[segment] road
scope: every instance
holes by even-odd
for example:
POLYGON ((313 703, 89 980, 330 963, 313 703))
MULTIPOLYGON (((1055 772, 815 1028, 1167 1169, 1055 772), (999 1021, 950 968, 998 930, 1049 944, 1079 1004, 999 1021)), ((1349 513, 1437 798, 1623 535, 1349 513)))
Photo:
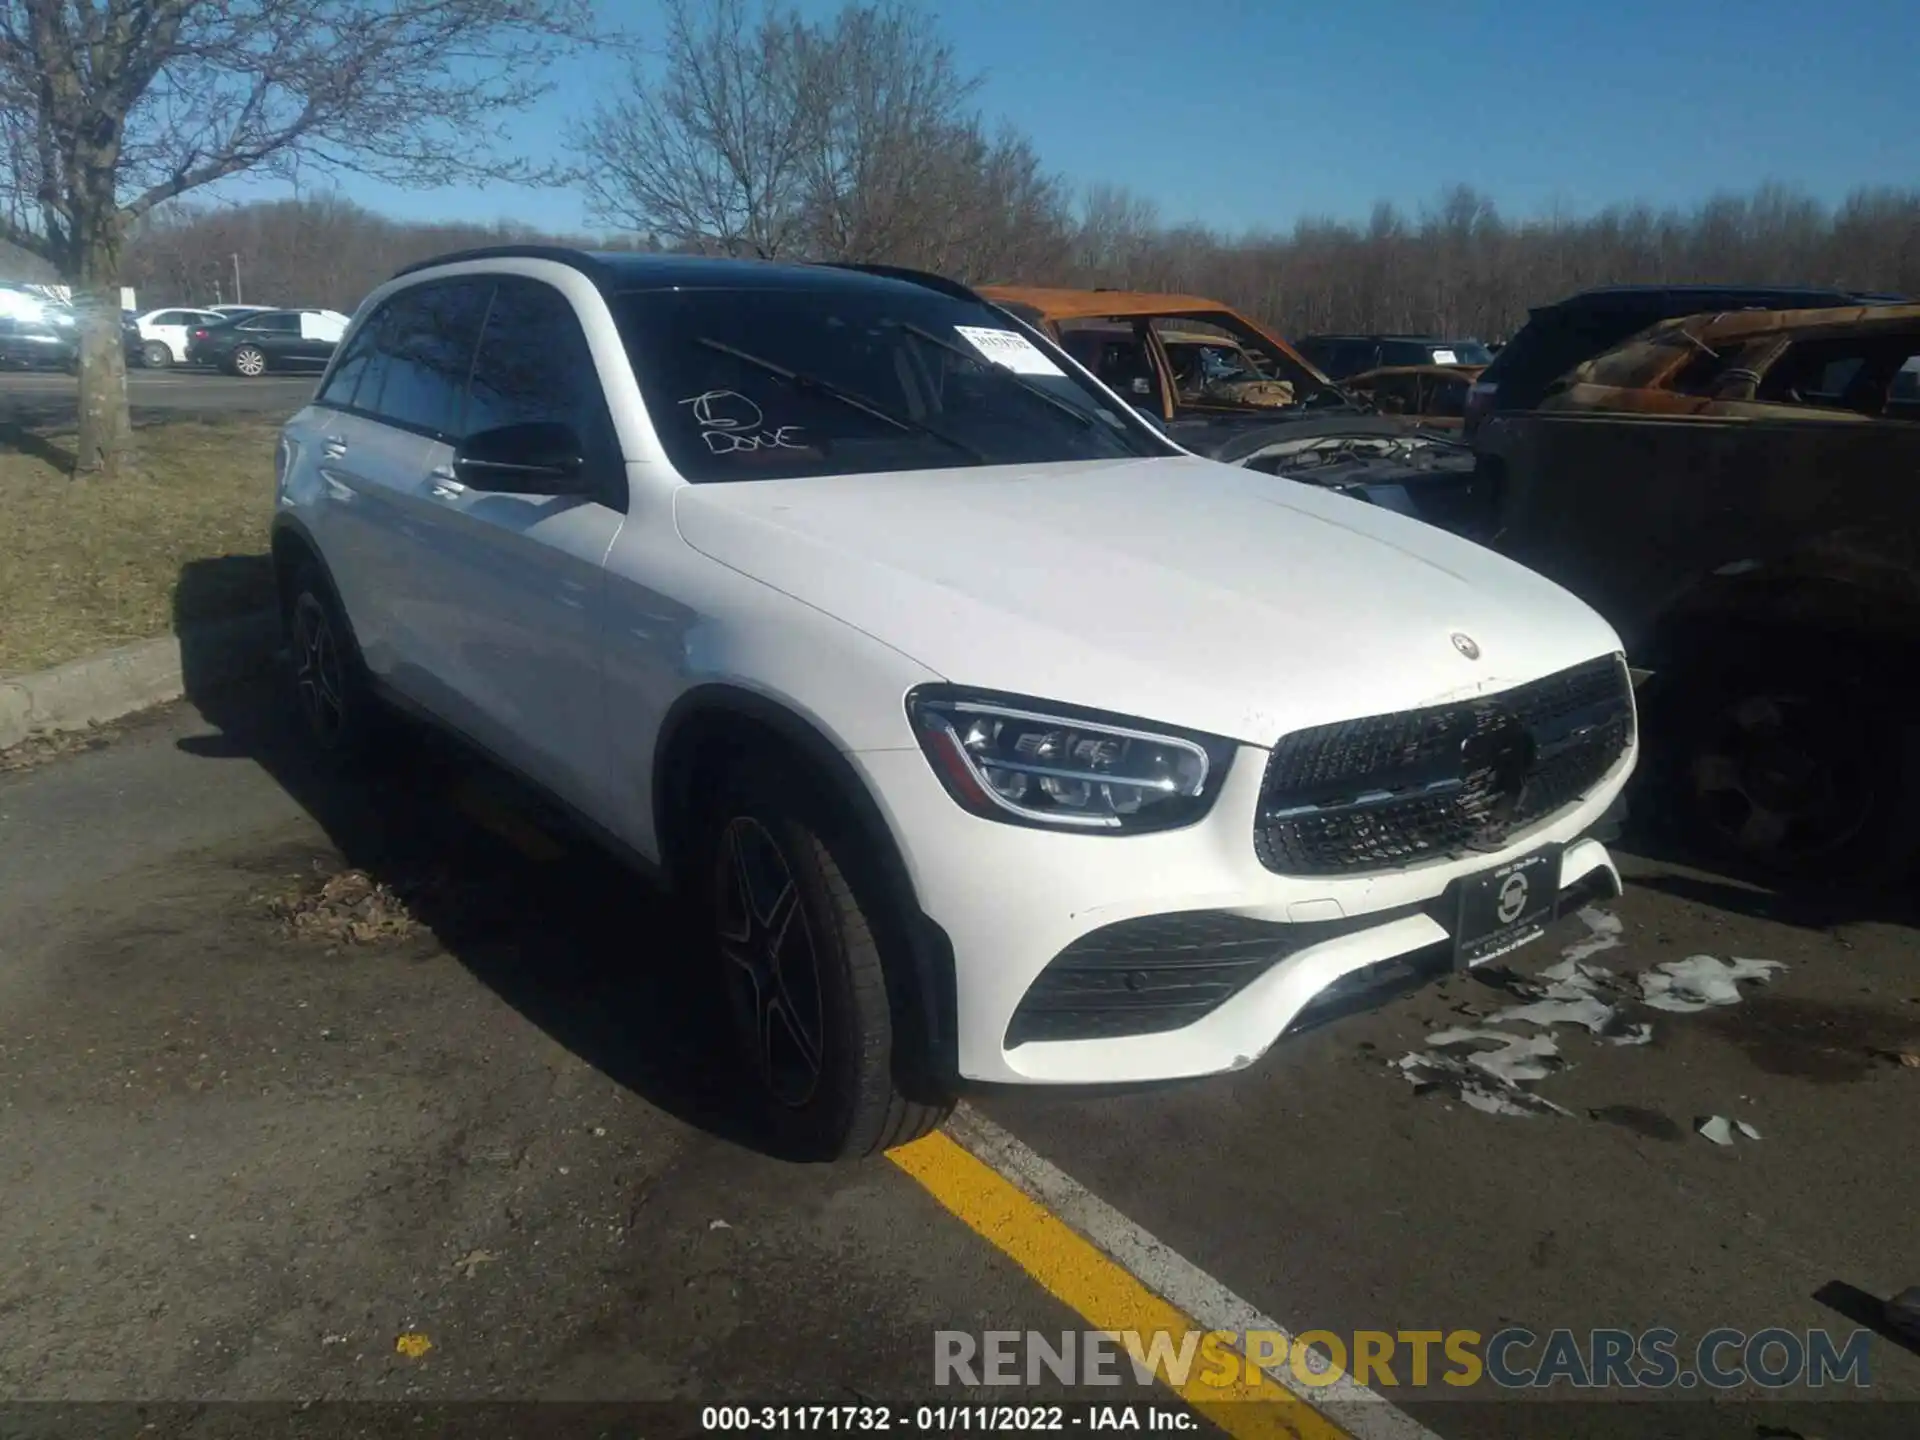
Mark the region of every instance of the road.
MULTIPOLYGON (((708 990, 669 911, 587 849, 539 823, 506 781, 434 747, 408 747, 373 781, 334 780, 304 760, 275 691, 256 688, 158 712, 89 749, 0 774, 0 1246, 0 1395, 44 1399, 928 1399, 934 1331, 1085 1329, 1094 1290, 898 1164, 806 1169, 767 1157, 733 1112, 708 990), (354 945, 274 908, 354 866, 408 897, 416 928, 354 945)), ((1638 859, 1616 947, 1587 957, 1624 973, 1695 954, 1780 961, 1786 968, 1722 1010, 1651 1014, 1651 1044, 1610 1046, 1570 1025, 1553 1027, 1565 1066, 1535 1087, 1565 1113, 1490 1115, 1407 1083, 1388 1062, 1507 1003, 1511 972, 1453 982, 1290 1041, 1234 1077, 1125 1094, 976 1093, 969 1111, 1003 1129, 1251 1308, 1297 1334, 1669 1326, 1691 1341, 1716 1327, 1850 1330, 1844 1287, 1883 1296, 1920 1281, 1914 1226, 1920 1072, 1896 1058, 1920 1048, 1920 968, 1911 927, 1873 909, 1809 912, 1663 862, 1638 859), (1761 1137, 1718 1148, 1694 1132, 1699 1116, 1747 1120, 1761 1137)), ((1920 1353, 1885 1334, 1871 1340, 1871 1388, 1810 1419, 1788 1398, 1712 1407, 1688 1393, 1654 1425, 1646 1404, 1549 1394, 1550 1403, 1373 1380, 1439 1437, 1920 1434, 1920 1353)), ((1532 974, 1590 932, 1571 917, 1513 968, 1532 974)))
MULTIPOLYGON (((290 415, 312 396, 316 375, 273 374, 252 380, 210 371, 179 369, 155 370, 133 369, 128 372, 129 399, 137 421, 195 414, 211 416, 261 412, 278 418, 290 415)), ((0 418, 23 423, 65 425, 75 423, 77 390, 75 378, 56 372, 0 371, 0 418)))

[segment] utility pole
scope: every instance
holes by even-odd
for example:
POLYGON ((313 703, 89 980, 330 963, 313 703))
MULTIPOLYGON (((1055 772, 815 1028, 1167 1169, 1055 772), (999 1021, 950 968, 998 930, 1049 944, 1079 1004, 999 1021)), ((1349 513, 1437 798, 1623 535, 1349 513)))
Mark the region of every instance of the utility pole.
POLYGON ((240 262, 238 252, 233 252, 231 256, 233 269, 235 304, 240 303, 242 299, 240 262))

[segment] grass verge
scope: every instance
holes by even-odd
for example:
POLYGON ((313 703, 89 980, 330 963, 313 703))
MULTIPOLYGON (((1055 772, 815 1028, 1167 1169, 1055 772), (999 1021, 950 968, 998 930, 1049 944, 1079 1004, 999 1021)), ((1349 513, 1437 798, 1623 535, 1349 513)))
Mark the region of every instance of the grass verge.
POLYGON ((137 476, 112 482, 71 478, 72 434, 12 424, 0 430, 0 677, 30 672, 197 622, 244 614, 272 604, 272 580, 267 554, 277 424, 249 417, 213 420, 180 419, 140 426, 136 432, 140 457, 137 476))

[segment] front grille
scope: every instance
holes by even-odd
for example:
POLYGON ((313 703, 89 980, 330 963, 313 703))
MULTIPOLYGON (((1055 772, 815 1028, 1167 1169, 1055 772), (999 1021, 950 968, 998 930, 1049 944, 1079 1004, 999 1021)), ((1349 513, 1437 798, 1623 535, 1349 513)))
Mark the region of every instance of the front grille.
POLYGON ((1255 851, 1268 869, 1291 876, 1346 875, 1502 847, 1514 832, 1549 818, 1579 800, 1612 769, 1633 741, 1632 689, 1623 657, 1604 657, 1492 696, 1413 711, 1330 724, 1292 733, 1276 744, 1267 766, 1255 830, 1255 851))

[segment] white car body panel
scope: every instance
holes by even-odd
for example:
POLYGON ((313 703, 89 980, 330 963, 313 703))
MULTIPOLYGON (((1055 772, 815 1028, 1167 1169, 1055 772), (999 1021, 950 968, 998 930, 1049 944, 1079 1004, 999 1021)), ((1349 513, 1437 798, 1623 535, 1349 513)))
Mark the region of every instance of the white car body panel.
POLYGON ((186 364, 188 339, 193 329, 221 322, 228 317, 214 311, 175 306, 149 312, 136 318, 136 327, 143 340, 159 342, 167 346, 175 364, 186 364), (186 322, 160 323, 156 317, 182 315, 192 317, 186 322))
MULTIPOLYGON (((653 792, 656 750, 675 703, 710 686, 750 695, 800 721, 848 759, 900 849, 916 906, 952 940, 959 1072, 971 1079, 1049 1084, 1187 1077, 1251 1064, 1331 979, 1446 939, 1439 922, 1404 908, 1435 900, 1457 879, 1555 843, 1563 888, 1597 874, 1619 883, 1603 846, 1583 837, 1615 800, 1637 758, 1633 746, 1586 796, 1488 853, 1366 874, 1305 878, 1268 871, 1252 846, 1266 747, 1298 728, 1490 694, 1620 650, 1613 629, 1571 594, 1488 550, 1385 510, 1299 484, 1187 456, 689 486, 667 462, 604 297, 581 271, 546 259, 496 258, 436 266, 431 275, 520 274, 548 282, 568 297, 588 341, 625 462, 626 512, 587 499, 476 493, 453 482, 447 444, 313 403, 287 424, 295 453, 278 500, 323 554, 368 665, 379 681, 507 760, 648 859, 663 859, 653 792), (1208 732, 1239 744, 1218 799, 1195 824, 1152 834, 1097 836, 999 823, 962 810, 937 778, 907 718, 907 692, 938 680, 1208 732), (1035 978, 1074 939, 1120 919, 1214 909, 1271 921, 1383 916, 1283 960, 1201 1020, 1166 1033, 1006 1046, 1008 1021, 1035 978)), ((355 314, 359 325, 410 276, 376 290, 355 314)))

